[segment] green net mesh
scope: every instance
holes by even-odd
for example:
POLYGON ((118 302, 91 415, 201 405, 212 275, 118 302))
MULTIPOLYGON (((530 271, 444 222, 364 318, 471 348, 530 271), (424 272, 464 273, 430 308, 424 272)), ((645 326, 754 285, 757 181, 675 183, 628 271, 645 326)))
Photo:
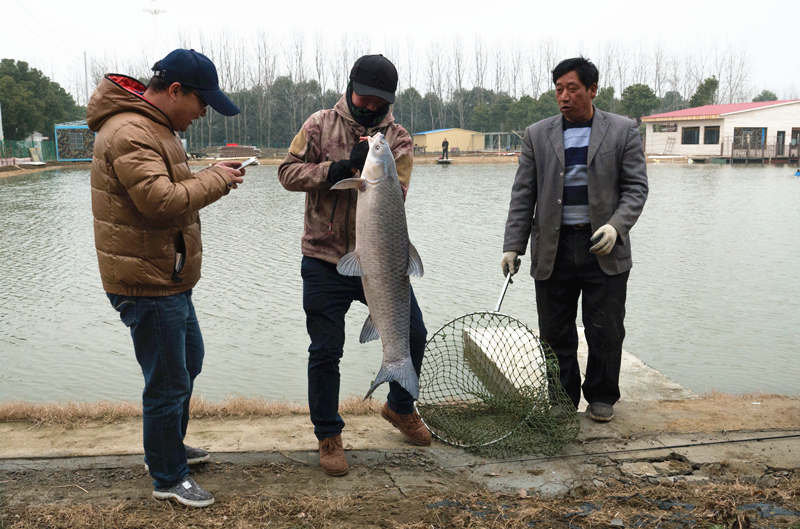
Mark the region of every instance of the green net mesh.
POLYGON ((558 362, 552 351, 521 321, 498 312, 483 311, 465 315, 451 321, 438 330, 428 341, 420 378, 420 395, 416 405, 421 418, 435 436, 445 442, 479 454, 496 457, 537 453, 552 455, 577 437, 580 423, 571 402, 560 384, 558 362))

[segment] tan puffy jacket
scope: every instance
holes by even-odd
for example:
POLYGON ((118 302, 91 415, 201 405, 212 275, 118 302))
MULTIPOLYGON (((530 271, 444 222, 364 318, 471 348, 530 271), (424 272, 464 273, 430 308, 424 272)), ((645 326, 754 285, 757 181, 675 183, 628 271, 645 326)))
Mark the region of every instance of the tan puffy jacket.
POLYGON ((131 296, 168 296, 191 289, 200 278, 202 250, 199 210, 217 200, 229 192, 230 177, 221 169, 211 167, 192 175, 185 152, 166 115, 141 96, 146 88, 136 80, 125 76, 112 74, 105 77, 93 94, 87 108, 87 121, 89 128, 97 133, 91 168, 91 186, 95 243, 103 285, 106 292, 131 296), (175 274, 176 252, 184 249, 185 263, 179 273, 175 274))
POLYGON ((333 162, 349 158, 350 152, 362 136, 372 136, 378 132, 383 133, 393 152, 400 182, 408 189, 413 163, 413 146, 411 137, 403 127, 395 123, 391 111, 376 127, 367 129, 355 122, 348 109, 346 97, 342 96, 333 109, 319 111, 308 118, 292 142, 287 156, 279 167, 279 179, 284 188, 290 191, 306 191, 304 227, 302 238, 302 253, 307 256, 321 259, 336 264, 346 254, 355 249, 355 222, 357 190, 330 191, 331 184, 327 179, 329 167, 333 162))

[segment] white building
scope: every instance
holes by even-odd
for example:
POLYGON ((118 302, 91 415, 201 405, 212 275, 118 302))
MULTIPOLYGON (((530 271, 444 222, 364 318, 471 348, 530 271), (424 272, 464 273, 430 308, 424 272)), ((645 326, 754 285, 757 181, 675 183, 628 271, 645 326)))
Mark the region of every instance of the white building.
POLYGON ((800 100, 788 100, 721 105, 710 105, 643 117, 642 122, 646 123, 645 150, 646 155, 673 155, 700 158, 723 157, 728 158, 751 157, 768 158, 797 157, 800 152, 800 100))

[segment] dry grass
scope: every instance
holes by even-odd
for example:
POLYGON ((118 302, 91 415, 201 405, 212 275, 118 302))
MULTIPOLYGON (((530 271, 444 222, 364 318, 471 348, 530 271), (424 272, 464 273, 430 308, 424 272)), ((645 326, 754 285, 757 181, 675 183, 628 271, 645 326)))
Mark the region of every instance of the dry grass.
POLYGON ((567 497, 550 499, 494 493, 484 490, 450 493, 445 496, 434 494, 393 495, 380 490, 352 495, 320 491, 315 494, 304 494, 261 491, 230 497, 207 509, 189 509, 166 502, 124 502, 114 505, 76 505, 20 506, 8 509, 7 526, 0 519, 0 527, 31 528, 145 527, 246 528, 276 527, 319 528, 370 527, 459 529, 476 528, 500 529, 537 527, 564 529, 568 527, 600 528, 611 527, 614 519, 620 520, 624 527, 651 527, 743 529, 762 526, 794 528, 799 526, 796 515, 762 519, 755 509, 739 510, 743 505, 761 503, 797 512, 800 507, 800 483, 795 479, 783 483, 781 487, 767 490, 740 483, 697 485, 686 483, 653 486, 617 485, 608 490, 596 490, 580 498, 567 497))
MULTIPOLYGON (((78 427, 91 422, 105 424, 142 416, 141 402, 100 400, 95 402, 37 403, 18 401, 0 402, 0 422, 28 421, 37 426, 50 425, 57 425, 69 427, 78 427)), ((209 417, 275 417, 309 413, 307 405, 282 401, 268 401, 262 398, 229 397, 219 402, 211 402, 201 398, 192 398, 190 413, 192 418, 209 417)), ((362 415, 378 413, 382 403, 373 399, 365 401, 359 396, 351 396, 340 402, 340 412, 344 415, 362 415)))

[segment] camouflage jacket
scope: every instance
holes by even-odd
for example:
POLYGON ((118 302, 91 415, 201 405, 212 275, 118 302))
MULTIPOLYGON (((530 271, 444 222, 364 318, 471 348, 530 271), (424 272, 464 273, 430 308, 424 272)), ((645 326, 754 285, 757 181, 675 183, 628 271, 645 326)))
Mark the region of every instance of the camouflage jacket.
POLYGON ((395 122, 391 111, 376 127, 367 129, 355 122, 348 109, 346 98, 344 95, 332 109, 318 111, 308 118, 292 142, 287 156, 279 167, 279 179, 284 188, 290 191, 306 192, 304 228, 302 238, 302 254, 336 264, 345 254, 355 250, 355 221, 357 190, 330 191, 331 184, 327 179, 329 167, 333 162, 349 158, 350 152, 361 136, 372 136, 378 132, 383 133, 393 152, 400 182, 408 188, 413 162, 413 145, 409 133, 395 122))

